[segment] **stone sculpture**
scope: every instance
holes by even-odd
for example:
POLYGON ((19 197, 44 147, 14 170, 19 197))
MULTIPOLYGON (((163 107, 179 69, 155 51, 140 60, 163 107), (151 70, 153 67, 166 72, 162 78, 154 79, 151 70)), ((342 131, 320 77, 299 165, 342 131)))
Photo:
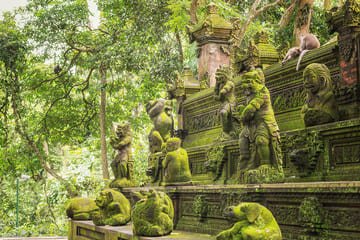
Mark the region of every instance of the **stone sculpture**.
POLYGON ((151 153, 161 152, 163 145, 171 136, 173 128, 173 120, 171 114, 172 107, 171 109, 170 101, 163 99, 157 99, 159 100, 150 101, 146 106, 146 110, 149 116, 153 122, 154 126, 149 135, 150 149, 151 153))
POLYGON ((216 236, 216 240, 266 240, 282 240, 282 235, 280 229, 274 217, 270 211, 265 207, 257 203, 249 202, 243 202, 239 204, 240 205, 227 207, 224 212, 225 216, 230 218, 236 222, 230 229, 223 231, 216 236))
POLYGON ((131 213, 131 208, 129 200, 121 193, 112 189, 105 189, 100 192, 99 196, 95 200, 96 204, 100 209, 92 214, 92 219, 95 225, 100 225, 98 226, 104 225, 119 226, 127 224, 130 220, 131 213))
POLYGON ((147 170, 147 174, 152 178, 153 183, 157 182, 161 182, 162 178, 162 165, 161 163, 164 157, 162 151, 165 146, 166 141, 170 138, 173 130, 173 119, 171 115, 171 109, 170 101, 163 99, 159 99, 157 100, 151 101, 146 105, 146 109, 149 116, 153 122, 154 126, 149 135, 149 144, 151 155, 150 153, 148 164, 149 162, 149 166, 147 170))
POLYGON ((151 237, 167 235, 171 233, 173 229, 174 210, 172 201, 167 194, 162 192, 158 192, 154 190, 150 190, 149 192, 141 193, 135 193, 140 200, 136 202, 132 213, 132 217, 133 229, 134 235, 141 236, 151 236, 151 237))
POLYGON ((312 63, 306 67, 303 74, 304 82, 304 87, 307 94, 306 102, 301 111, 305 124, 305 126, 312 126, 316 125, 323 124, 335 121, 339 119, 338 111, 338 107, 333 92, 334 88, 332 82, 329 69, 324 64, 312 63))
POLYGON ((220 111, 220 114, 223 132, 226 136, 234 135, 233 120, 233 112, 235 108, 236 101, 235 94, 235 86, 232 80, 232 72, 230 67, 225 66, 221 66, 216 73, 216 84, 214 89, 215 93, 215 100, 221 101, 219 113, 220 111))
POLYGON ((99 209, 94 200, 87 198, 81 197, 78 197, 70 199, 66 206, 66 213, 68 217, 74 220, 91 220, 91 214, 99 209))
POLYGON ((189 184, 191 181, 191 175, 188 158, 187 151, 181 147, 181 140, 178 138, 169 138, 166 144, 166 156, 162 163, 164 171, 164 175, 163 184, 166 185, 180 185, 189 184))
POLYGON ((133 164, 131 157, 131 150, 132 134, 129 122, 122 122, 120 123, 113 123, 113 133, 110 139, 110 143, 111 145, 117 153, 114 159, 111 164, 111 167, 114 174, 115 179, 110 183, 110 187, 115 188, 120 188, 133 186, 132 180, 133 164))
POLYGON ((246 106, 242 107, 240 118, 243 124, 243 128, 240 134, 239 142, 240 146, 240 164, 239 162, 240 181, 247 183, 257 183, 281 181, 283 178, 282 159, 279 130, 271 103, 269 90, 264 85, 265 79, 262 70, 258 69, 254 69, 244 74, 241 78, 241 91, 245 99, 246 106))

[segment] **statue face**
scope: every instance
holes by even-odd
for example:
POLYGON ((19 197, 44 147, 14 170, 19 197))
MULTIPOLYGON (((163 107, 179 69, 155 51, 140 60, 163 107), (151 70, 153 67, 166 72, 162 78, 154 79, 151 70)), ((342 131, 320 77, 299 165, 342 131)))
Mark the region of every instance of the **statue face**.
POLYGON ((99 196, 97 197, 95 201, 97 206, 102 207, 107 206, 108 202, 106 201, 108 201, 107 196, 105 192, 100 192, 99 196))
POLYGON ((317 75, 314 71, 308 70, 304 75, 304 87, 312 93, 314 94, 318 92, 320 87, 319 80, 317 75))

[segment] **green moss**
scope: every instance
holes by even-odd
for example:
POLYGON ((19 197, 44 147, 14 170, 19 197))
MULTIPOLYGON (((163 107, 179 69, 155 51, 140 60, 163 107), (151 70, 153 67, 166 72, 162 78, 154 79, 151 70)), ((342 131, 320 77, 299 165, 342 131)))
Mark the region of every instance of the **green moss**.
POLYGON ((161 192, 156 192, 155 190, 151 190, 148 194, 143 195, 143 199, 139 200, 135 205, 132 214, 133 231, 135 235, 142 236, 160 236, 167 235, 171 233, 173 229, 174 208, 171 200, 165 193, 161 192))
POLYGON ((215 239, 220 240, 241 240, 245 239, 252 240, 281 240, 282 238, 281 232, 279 227, 275 219, 272 214, 268 209, 261 205, 257 203, 243 202, 238 205, 229 207, 225 211, 225 215, 230 218, 237 221, 230 229, 220 232, 215 239))
POLYGON ((91 215, 93 212, 98 210, 98 208, 94 200, 87 198, 79 197, 74 198, 70 199, 66 206, 66 213, 68 217, 73 219, 76 220, 91 220, 91 215))
POLYGON ((92 218, 95 225, 104 225, 119 226, 127 224, 130 220, 130 216, 131 208, 129 200, 121 193, 112 189, 106 189, 101 191, 99 195, 96 199, 96 203, 99 208, 99 211, 97 211, 92 214, 92 218))
POLYGON ((162 163, 164 171, 164 184, 167 185, 175 184, 188 183, 191 181, 191 175, 188 158, 187 151, 180 147, 182 141, 178 138, 170 138, 166 144, 166 149, 167 153, 165 158, 162 163))

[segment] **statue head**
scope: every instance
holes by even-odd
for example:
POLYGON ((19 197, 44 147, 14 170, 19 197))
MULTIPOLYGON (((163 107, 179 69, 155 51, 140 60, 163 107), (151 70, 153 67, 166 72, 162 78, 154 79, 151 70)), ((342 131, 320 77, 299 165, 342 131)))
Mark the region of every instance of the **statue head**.
POLYGON ((113 198, 112 190, 110 189, 105 189, 100 192, 100 193, 97 197, 95 201, 96 205, 101 208, 103 208, 107 206, 112 202, 114 201, 114 196, 113 198))
POLYGON ((222 65, 217 69, 215 76, 217 84, 224 83, 225 83, 230 80, 232 80, 232 71, 231 67, 230 67, 226 65, 222 65))
POLYGON ((152 118, 153 118, 160 114, 162 112, 166 112, 168 115, 171 114, 172 107, 171 105, 171 101, 160 98, 161 99, 153 100, 149 101, 146 105, 146 110, 151 119, 152 118))
POLYGON ((228 207, 224 210, 224 214, 225 216, 238 221, 245 220, 250 221, 248 222, 252 223, 257 219, 260 214, 260 205, 257 203, 247 202, 243 202, 236 206, 232 206, 228 207))
POLYGON ((131 134, 131 130, 130 123, 127 121, 122 121, 120 122, 113 122, 113 127, 112 129, 114 134, 117 138, 121 138, 125 136, 127 136, 131 134))
POLYGON ((260 90, 264 87, 265 79, 264 75, 261 69, 254 69, 250 71, 241 76, 241 83, 240 88, 241 90, 245 96, 248 96, 260 90))
POLYGON ((180 148, 181 146, 181 139, 177 138, 171 138, 167 140, 166 145, 166 152, 171 152, 176 150, 180 148))
POLYGON ((321 93, 324 91, 332 91, 332 85, 330 72, 326 65, 317 63, 312 63, 306 67, 303 73, 304 83, 304 87, 309 93, 314 94, 322 95, 321 93))

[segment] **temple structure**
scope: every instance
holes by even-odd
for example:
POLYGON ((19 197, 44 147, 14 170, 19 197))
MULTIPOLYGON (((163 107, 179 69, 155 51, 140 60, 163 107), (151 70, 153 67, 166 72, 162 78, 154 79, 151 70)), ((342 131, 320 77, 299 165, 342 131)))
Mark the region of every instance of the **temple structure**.
MULTIPOLYGON (((343 6, 329 15, 328 22, 330 30, 339 34, 337 39, 307 53, 302 60, 299 71, 295 71, 297 58, 282 65, 275 49, 268 41, 266 33, 260 32, 243 55, 231 54, 231 36, 234 26, 219 16, 213 3, 208 8, 208 15, 199 24, 189 27, 190 39, 198 44, 198 77, 187 68, 179 75, 177 83, 171 89, 170 94, 177 102, 179 125, 174 127, 170 137, 179 137, 182 141, 181 152, 185 157, 178 162, 187 162, 191 173, 186 175, 186 186, 177 184, 164 186, 163 182, 171 178, 160 163, 166 156, 166 148, 151 164, 158 174, 151 187, 168 194, 172 201, 174 209, 173 226, 179 239, 215 239, 216 235, 223 238, 235 229, 224 231, 232 226, 223 212, 231 206, 243 207, 242 203, 258 203, 265 207, 277 221, 281 234, 276 230, 278 239, 310 239, 316 240, 335 239, 351 240, 360 239, 360 30, 360 5, 358 0, 347 0, 343 6), (224 136, 224 110, 231 111, 232 131, 230 138, 224 136), (228 97, 234 95, 234 106, 225 105, 221 97, 228 97), (226 74, 225 67, 231 69, 231 74, 226 74), (219 78, 224 84, 219 86, 219 78), (279 176, 273 179, 274 172, 279 176), (226 85, 228 79, 231 83, 226 85)), ((87 222, 71 221, 69 239, 131 239, 132 234, 129 226, 116 228, 96 227, 87 222)), ((129 198, 142 188, 123 188, 122 193, 129 198)), ((172 239, 171 235, 160 239, 172 239)), ((174 167, 175 174, 180 168, 174 167)))

